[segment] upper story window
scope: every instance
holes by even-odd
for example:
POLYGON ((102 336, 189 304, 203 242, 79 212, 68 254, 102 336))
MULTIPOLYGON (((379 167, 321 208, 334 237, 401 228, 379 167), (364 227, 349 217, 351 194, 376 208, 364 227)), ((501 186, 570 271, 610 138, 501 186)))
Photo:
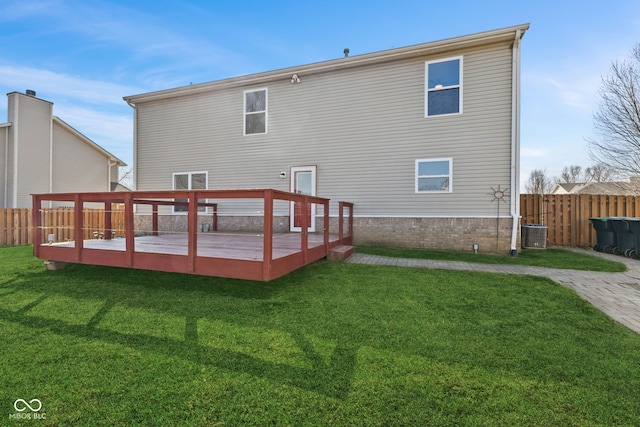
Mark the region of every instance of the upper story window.
MULTIPOLYGON (((173 190, 207 190, 208 172, 187 172, 185 173, 173 173, 173 190)), ((188 204, 187 206, 188 199, 175 199, 176 202, 182 202, 186 204, 174 205, 174 212, 188 212, 188 204)), ((198 206, 198 212, 206 212, 206 206, 198 206)), ((204 200, 199 200, 199 202, 207 202, 204 200)))
POLYGON ((456 57, 443 60, 425 62, 425 80, 426 84, 425 103, 425 117, 462 113, 462 57, 456 57))
POLYGON ((261 90, 247 91, 244 92, 244 135, 267 133, 267 89, 259 89, 261 90))
POLYGON ((415 193, 449 192, 452 191, 452 158, 442 158, 440 159, 420 159, 415 161, 415 193))

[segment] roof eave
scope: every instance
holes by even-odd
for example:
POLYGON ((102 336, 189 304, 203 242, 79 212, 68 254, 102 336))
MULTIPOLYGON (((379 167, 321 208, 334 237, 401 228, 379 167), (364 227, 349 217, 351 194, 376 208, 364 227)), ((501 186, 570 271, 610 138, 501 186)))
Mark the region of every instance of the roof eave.
POLYGON ((230 78, 192 85, 123 97, 129 105, 134 106, 136 102, 143 102, 187 95, 236 86, 244 86, 261 84, 280 79, 290 79, 292 74, 307 75, 357 67, 379 63, 448 51, 495 43, 513 41, 519 31, 520 39, 529 28, 529 23, 520 25, 463 36, 399 48, 342 58, 304 65, 230 78))

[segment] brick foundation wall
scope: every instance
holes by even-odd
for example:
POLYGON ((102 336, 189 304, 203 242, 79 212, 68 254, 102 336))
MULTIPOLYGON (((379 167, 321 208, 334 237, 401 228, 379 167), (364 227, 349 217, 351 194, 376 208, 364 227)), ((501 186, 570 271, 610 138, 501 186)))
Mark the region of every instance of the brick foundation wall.
MULTIPOLYGON (((498 237, 496 239, 497 227, 497 220, 493 218, 369 218, 355 217, 354 222, 354 244, 409 248, 466 251, 473 251, 473 243, 479 244, 479 252, 488 253, 510 253, 511 228, 512 219, 500 217, 498 237)), ((218 231, 263 233, 263 218, 243 216, 234 217, 220 216, 218 220, 218 231)), ((159 220, 159 232, 187 232, 187 215, 160 215, 159 220)), ((136 234, 151 234, 151 215, 135 215, 136 234)), ((289 232, 289 216, 274 217, 274 232, 280 233, 289 232)), ((333 216, 330 220, 330 233, 338 234, 338 219, 333 216)), ((213 218, 209 215, 199 215, 197 224, 211 224, 213 218)), ((316 228, 319 233, 322 229, 322 218, 317 218, 316 228)), ((345 221, 345 233, 347 233, 347 226, 345 221)))
POLYGON ((473 243, 479 244, 479 252, 490 253, 510 253, 512 219, 508 218, 500 218, 497 230, 497 218, 369 218, 355 217, 354 222, 354 244, 408 248, 466 251, 473 251, 473 243))

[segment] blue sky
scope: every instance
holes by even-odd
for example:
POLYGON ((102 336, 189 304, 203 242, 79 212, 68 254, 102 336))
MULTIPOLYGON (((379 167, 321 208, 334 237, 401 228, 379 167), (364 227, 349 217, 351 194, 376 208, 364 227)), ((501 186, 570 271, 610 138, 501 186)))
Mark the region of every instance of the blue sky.
MULTIPOLYGON (((3 0, 0 5, 0 92, 35 90, 38 97, 54 103, 54 113, 127 163, 132 164, 132 109, 122 100, 124 96, 338 58, 347 46, 354 55, 411 45, 526 23, 532 24, 522 43, 521 177, 523 184, 532 169, 546 169, 549 175, 558 176, 565 165, 591 166, 586 138, 593 136, 593 114, 598 105, 601 77, 608 74, 611 62, 627 58, 634 45, 640 41, 640 1, 634 0, 438 1, 421 0, 369 1, 260 1, 130 0, 126 1, 42 0, 3 0)), ((0 123, 6 121, 6 101, 0 101, 0 123)))

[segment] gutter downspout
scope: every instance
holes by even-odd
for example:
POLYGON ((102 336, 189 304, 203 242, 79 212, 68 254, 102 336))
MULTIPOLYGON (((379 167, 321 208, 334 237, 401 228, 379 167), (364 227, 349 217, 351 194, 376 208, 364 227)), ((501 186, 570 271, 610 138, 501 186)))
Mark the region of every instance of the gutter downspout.
POLYGON ((512 218, 511 252, 511 256, 517 256, 517 243, 520 215, 520 209, 519 190, 520 180, 519 173, 520 169, 519 165, 520 151, 520 40, 522 36, 521 30, 517 30, 515 36, 512 52, 512 115, 511 138, 511 186, 510 209, 510 214, 512 218))
POLYGON ((132 171, 133 169, 132 184, 133 190, 137 190, 137 175, 138 177, 137 168, 137 112, 136 108, 135 103, 133 103, 129 100, 125 98, 125 100, 130 107, 133 108, 133 164, 132 171))

